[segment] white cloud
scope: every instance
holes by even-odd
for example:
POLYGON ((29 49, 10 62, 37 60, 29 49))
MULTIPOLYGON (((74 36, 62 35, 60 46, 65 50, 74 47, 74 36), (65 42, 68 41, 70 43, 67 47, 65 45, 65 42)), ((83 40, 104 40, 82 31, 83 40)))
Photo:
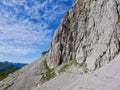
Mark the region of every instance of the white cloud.
POLYGON ((0 54, 0 59, 4 59, 4 55, 0 54))
POLYGON ((25 55, 26 54, 35 52, 37 50, 30 48, 24 47, 10 46, 0 46, 0 51, 1 49, 2 53, 14 54, 15 56, 16 54, 22 56, 20 55, 25 55))
POLYGON ((49 30, 45 30, 45 26, 44 28, 41 27, 42 30, 37 31, 37 29, 38 29, 40 28, 36 27, 35 28, 31 26, 18 25, 9 26, 9 25, 4 27, 0 27, 0 51, 6 53, 20 54, 22 55, 32 53, 36 51, 37 52, 38 50, 34 44, 39 44, 37 45, 44 44, 47 42, 50 42, 51 38, 51 36, 49 36, 51 33, 51 31, 49 30), (33 48, 34 46, 34 50, 33 48), (48 35, 48 38, 47 36, 48 35))
MULTIPOLYGON (((55 23, 59 23, 61 18, 60 17, 64 15, 66 11, 70 8, 70 6, 66 6, 63 2, 66 2, 62 0, 56 1, 58 0, 0 0, 0 53, 15 55, 26 55, 40 51, 40 46, 44 45, 45 46, 51 41, 54 30, 55 29, 51 30, 50 28, 55 28, 53 24, 55 23), (53 25, 53 27, 49 27, 52 25, 53 25)), ((68 0, 71 1, 73 0, 68 0)), ((2 57, 1 55, 0 57, 2 57)))

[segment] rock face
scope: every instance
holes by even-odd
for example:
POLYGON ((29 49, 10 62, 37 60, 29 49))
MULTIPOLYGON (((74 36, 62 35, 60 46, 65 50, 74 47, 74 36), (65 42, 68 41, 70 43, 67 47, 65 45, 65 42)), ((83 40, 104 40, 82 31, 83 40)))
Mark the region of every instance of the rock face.
POLYGON ((66 15, 58 29, 55 33, 55 34, 52 41, 49 53, 47 60, 50 67, 56 67, 56 66, 65 62, 69 62, 70 60, 74 59, 81 63, 85 62, 86 67, 88 70, 92 70, 96 68, 98 68, 102 66, 106 63, 113 59, 119 52, 120 50, 120 34, 119 36, 120 31, 119 26, 120 28, 119 21, 120 5, 120 1, 118 0, 76 0, 72 8, 66 15))
MULTIPOLYGON (((40 59, 29 65, 17 72, 11 75, 7 78, 4 80, 0 82, 0 86, 1 90, 5 89, 12 90, 29 90, 36 85, 40 85, 37 83, 40 83, 41 74, 45 73, 45 67, 43 64, 44 61, 46 61, 48 70, 50 72, 52 72, 52 69, 49 69, 48 66, 51 68, 55 68, 60 65, 75 59, 78 63, 82 63, 87 70, 89 71, 94 70, 101 67, 106 64, 112 60, 119 54, 120 50, 120 0, 75 0, 75 1, 71 10, 67 12, 66 16, 64 18, 55 33, 48 53, 46 54, 40 59)), ((79 89, 74 89, 77 90, 79 89)))

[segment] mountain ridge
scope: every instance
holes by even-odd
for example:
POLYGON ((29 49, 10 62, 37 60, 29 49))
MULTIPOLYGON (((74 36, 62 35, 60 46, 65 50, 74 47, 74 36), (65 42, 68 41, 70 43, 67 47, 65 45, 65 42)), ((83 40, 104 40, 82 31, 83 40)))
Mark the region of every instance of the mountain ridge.
POLYGON ((25 63, 14 62, 5 61, 1 63, 7 64, 11 64, 19 68, 21 68, 29 64, 25 63))
POLYGON ((14 64, 6 63, 6 64, 1 62, 0 63, 0 72, 1 72, 13 69, 17 69, 19 68, 13 65, 14 64))

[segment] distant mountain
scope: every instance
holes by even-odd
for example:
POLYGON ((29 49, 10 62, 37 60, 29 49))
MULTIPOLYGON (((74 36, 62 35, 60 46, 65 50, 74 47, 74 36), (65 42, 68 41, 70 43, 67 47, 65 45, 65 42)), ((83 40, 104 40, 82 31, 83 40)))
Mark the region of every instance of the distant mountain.
POLYGON ((20 63, 15 63, 6 61, 4 62, 0 62, 0 81, 7 77, 8 77, 9 74, 14 72, 19 69, 25 66, 26 65, 28 64, 20 63))
POLYGON ((12 64, 8 63, 4 63, 0 62, 0 72, 1 72, 14 69, 18 69, 18 67, 17 67, 12 64))
POLYGON ((5 61, 5 62, 2 63, 7 64, 11 64, 19 68, 21 68, 27 65, 26 63, 17 63, 5 61))
POLYGON ((0 62, 0 72, 1 72, 14 69, 18 69, 23 67, 28 64, 20 63, 15 63, 6 61, 4 62, 0 62))

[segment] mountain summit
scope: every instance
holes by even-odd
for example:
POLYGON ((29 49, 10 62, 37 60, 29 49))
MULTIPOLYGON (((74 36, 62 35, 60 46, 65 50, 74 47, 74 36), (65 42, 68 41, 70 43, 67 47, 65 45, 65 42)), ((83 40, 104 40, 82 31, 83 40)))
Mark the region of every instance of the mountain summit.
POLYGON ((119 69, 120 67, 119 65, 120 61, 120 53, 119 55, 120 49, 120 0, 75 0, 75 1, 70 11, 68 11, 55 33, 48 52, 44 53, 42 57, 36 61, 31 64, 26 66, 20 70, 12 74, 7 78, 0 82, 0 86, 1 90, 56 90, 119 90, 120 86, 120 77, 119 79, 120 73, 119 69))

